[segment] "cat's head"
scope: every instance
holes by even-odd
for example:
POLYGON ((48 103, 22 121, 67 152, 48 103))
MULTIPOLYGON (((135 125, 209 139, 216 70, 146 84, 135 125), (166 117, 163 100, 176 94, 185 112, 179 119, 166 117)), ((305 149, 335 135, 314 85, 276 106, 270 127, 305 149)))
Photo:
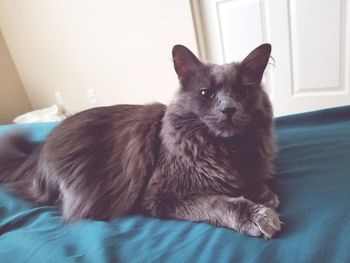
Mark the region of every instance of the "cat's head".
POLYGON ((203 63, 188 49, 181 45, 175 45, 172 52, 175 70, 178 76, 180 84, 180 90, 176 99, 176 104, 184 114, 188 113, 195 114, 202 123, 205 124, 211 134, 220 137, 228 137, 240 134, 251 121, 258 116, 263 116, 266 112, 267 116, 272 117, 270 102, 267 95, 262 88, 261 83, 262 77, 270 56, 271 50, 271 44, 263 44, 255 49, 241 62, 234 62, 230 64, 219 65, 203 63))

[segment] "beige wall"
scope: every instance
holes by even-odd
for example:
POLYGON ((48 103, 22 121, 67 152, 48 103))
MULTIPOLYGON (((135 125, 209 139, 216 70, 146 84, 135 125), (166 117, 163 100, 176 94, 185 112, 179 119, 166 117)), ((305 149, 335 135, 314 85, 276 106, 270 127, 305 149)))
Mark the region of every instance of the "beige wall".
POLYGON ((7 47, 0 31, 0 123, 10 123, 17 116, 26 112, 30 110, 31 108, 28 97, 23 87, 17 72, 14 66, 12 59, 9 54, 7 47))
POLYGON ((174 44, 181 43, 186 45, 197 53, 197 48, 189 0, 168 1, 164 0, 132 1, 105 0, 0 0, 0 26, 24 86, 35 109, 48 106, 54 103, 54 91, 62 92, 66 109, 72 113, 93 106, 88 103, 86 89, 95 89, 99 105, 107 105, 121 103, 141 103, 159 101, 166 103, 171 99, 178 85, 171 61, 171 49, 174 44))

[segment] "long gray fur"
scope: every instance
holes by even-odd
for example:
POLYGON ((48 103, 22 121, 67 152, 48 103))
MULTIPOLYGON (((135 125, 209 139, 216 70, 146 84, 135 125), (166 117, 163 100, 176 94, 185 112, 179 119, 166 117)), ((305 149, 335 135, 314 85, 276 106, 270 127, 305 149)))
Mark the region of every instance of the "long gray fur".
POLYGON ((277 196, 268 189, 265 181, 271 178, 273 167, 272 163, 275 151, 273 132, 273 116, 269 98, 261 86, 261 80, 271 52, 271 45, 264 44, 252 51, 242 62, 220 65, 202 63, 186 47, 178 45, 173 48, 174 66, 180 82, 180 89, 169 107, 162 104, 140 105, 120 105, 96 108, 81 112, 67 119, 52 132, 44 143, 33 151, 29 146, 24 134, 1 136, 0 141, 0 181, 25 198, 39 204, 56 204, 61 208, 64 220, 68 222, 87 218, 105 220, 118 216, 139 213, 156 217, 206 222, 254 236, 272 237, 281 227, 279 217, 275 210, 279 203, 277 196))

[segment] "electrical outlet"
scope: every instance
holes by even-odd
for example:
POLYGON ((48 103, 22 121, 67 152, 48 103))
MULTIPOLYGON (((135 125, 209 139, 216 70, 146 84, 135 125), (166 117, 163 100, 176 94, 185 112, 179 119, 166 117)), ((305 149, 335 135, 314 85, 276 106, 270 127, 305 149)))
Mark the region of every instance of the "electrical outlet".
POLYGON ((96 93, 94 89, 87 89, 87 94, 89 103, 94 105, 98 103, 97 102, 96 93))
POLYGON ((54 95, 56 102, 57 105, 60 106, 64 105, 64 102, 63 97, 61 92, 57 91, 56 92, 55 90, 54 95))

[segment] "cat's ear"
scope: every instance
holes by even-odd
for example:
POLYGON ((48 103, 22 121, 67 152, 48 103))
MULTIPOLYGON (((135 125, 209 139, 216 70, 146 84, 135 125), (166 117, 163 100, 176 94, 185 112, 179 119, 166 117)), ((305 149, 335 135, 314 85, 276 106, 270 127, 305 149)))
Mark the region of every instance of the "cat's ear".
POLYGON ((252 85, 260 85, 263 75, 264 72, 270 57, 271 51, 271 45, 269 44, 262 44, 251 52, 241 63, 241 72, 244 83, 245 82, 252 85))
POLYGON ((179 79, 181 84, 184 85, 184 84, 189 78, 202 64, 198 58, 187 48, 184 46, 180 45, 176 45, 173 47, 172 54, 174 63, 174 67, 179 79))

